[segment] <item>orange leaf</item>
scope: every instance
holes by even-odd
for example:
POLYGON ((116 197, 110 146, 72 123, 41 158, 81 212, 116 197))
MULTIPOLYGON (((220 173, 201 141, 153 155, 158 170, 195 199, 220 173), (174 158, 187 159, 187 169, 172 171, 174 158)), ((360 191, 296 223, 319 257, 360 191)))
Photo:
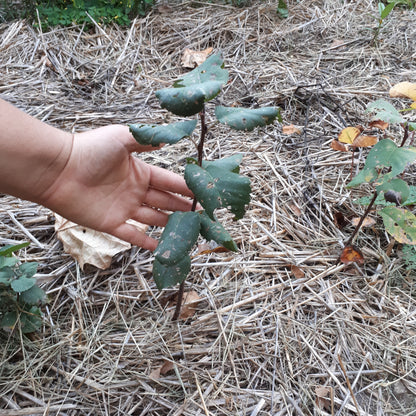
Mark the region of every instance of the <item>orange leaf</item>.
POLYGON ((202 51, 195 51, 188 48, 185 49, 183 54, 182 56, 181 63, 183 67, 192 69, 201 64, 206 60, 209 55, 213 50, 213 49, 214 48, 210 47, 202 51))
MULTIPOLYGON (((364 227, 368 227, 372 226, 376 224, 376 221, 373 219, 369 217, 366 217, 363 222, 361 226, 364 227)), ((351 220, 352 225, 357 226, 361 218, 360 217, 356 217, 351 220)))
POLYGON ((353 246, 346 246, 343 250, 340 257, 340 261, 345 264, 349 264, 353 263, 364 264, 364 258, 360 250, 357 248, 353 246))
POLYGON ((369 123, 369 127, 372 128, 377 128, 383 130, 385 130, 388 126, 389 124, 387 122, 380 120, 374 120, 369 123))
POLYGON ((283 126, 282 129, 282 133, 286 135, 295 134, 293 133, 300 134, 301 134, 301 130, 293 125, 292 123, 291 125, 283 126))
POLYGON ((335 150, 343 152, 347 152, 348 151, 348 147, 345 145, 336 140, 333 140, 331 143, 331 148, 335 150))
POLYGON ((355 127, 348 127, 343 129, 340 133, 338 137, 338 140, 343 143, 352 144, 357 137, 361 134, 361 130, 359 128, 355 127))
POLYGON ((391 97, 403 97, 413 99, 411 100, 416 101, 416 83, 404 82, 402 82, 395 85, 391 88, 390 89, 389 93, 391 97))
POLYGON ((369 147, 374 145, 378 142, 378 138, 374 136, 359 136, 353 141, 352 146, 357 147, 369 147))

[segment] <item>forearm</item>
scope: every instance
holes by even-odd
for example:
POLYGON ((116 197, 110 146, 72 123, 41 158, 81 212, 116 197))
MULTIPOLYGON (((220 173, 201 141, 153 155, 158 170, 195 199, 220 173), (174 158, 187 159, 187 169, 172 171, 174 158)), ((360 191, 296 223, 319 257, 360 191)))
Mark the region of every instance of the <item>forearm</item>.
POLYGON ((42 203, 42 196, 56 180, 63 169, 71 153, 72 141, 72 135, 44 123, 19 110, 0 98, 0 192, 9 194, 20 198, 42 203))

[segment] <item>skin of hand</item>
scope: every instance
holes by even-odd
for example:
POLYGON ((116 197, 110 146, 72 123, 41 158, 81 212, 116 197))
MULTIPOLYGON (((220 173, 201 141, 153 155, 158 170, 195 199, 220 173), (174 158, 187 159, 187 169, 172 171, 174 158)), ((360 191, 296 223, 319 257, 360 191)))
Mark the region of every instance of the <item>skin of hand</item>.
POLYGON ((138 144, 131 135, 127 126, 112 125, 72 135, 48 125, 28 115, 0 99, 0 191, 41 204, 64 217, 80 225, 111 234, 140 247, 151 250, 156 248, 158 242, 125 221, 131 219, 150 225, 165 226, 168 219, 168 211, 190 211, 192 204, 192 194, 181 176, 158 167, 147 164, 132 154, 159 149, 138 144))

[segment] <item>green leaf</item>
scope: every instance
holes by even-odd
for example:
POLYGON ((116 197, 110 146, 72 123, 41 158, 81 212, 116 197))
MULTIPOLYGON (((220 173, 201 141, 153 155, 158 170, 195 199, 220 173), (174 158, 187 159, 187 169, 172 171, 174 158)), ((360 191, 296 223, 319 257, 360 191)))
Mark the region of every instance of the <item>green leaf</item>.
POLYGON ((395 6, 395 3, 393 2, 391 3, 390 3, 383 8, 383 10, 380 10, 379 8, 380 14, 380 18, 383 20, 389 15, 395 6))
POLYGON ((416 245, 416 218, 414 214, 407 210, 402 208, 398 208, 394 206, 389 206, 384 208, 379 212, 382 216, 386 231, 394 237, 399 243, 416 245))
POLYGON ((209 81, 202 84, 180 88, 168 88, 156 91, 156 95, 159 100, 162 107, 179 116, 190 116, 199 113, 204 107, 205 102, 215 97, 220 91, 222 86, 222 82, 213 81, 209 81))
POLYGON ((7 245, 1 248, 0 249, 0 256, 10 256, 12 253, 21 249, 28 246, 30 244, 29 242, 25 242, 17 245, 7 245))
POLYGON ((10 285, 14 277, 14 273, 13 269, 7 266, 5 267, 3 267, 0 271, 0 283, 5 285, 8 286, 10 285))
POLYGON ((247 108, 217 106, 215 110, 215 114, 219 122, 227 125, 236 130, 252 131, 255 127, 264 126, 273 123, 277 116, 280 119, 280 112, 278 108, 274 107, 267 107, 252 109, 245 109, 247 108))
POLYGON ((137 142, 143 145, 151 145, 156 147, 163 143, 173 144, 186 137, 190 136, 192 132, 195 128, 198 120, 188 120, 190 121, 179 122, 168 125, 160 126, 156 125, 136 124, 129 125, 130 131, 137 142))
POLYGON ((189 87, 211 82, 218 82, 222 85, 226 84, 228 80, 228 71, 224 69, 224 64, 223 60, 219 54, 213 54, 206 59, 203 63, 196 68, 189 72, 180 79, 174 83, 174 87, 177 88, 189 87))
POLYGON ((156 95, 159 100, 162 107, 177 115, 184 116, 190 116, 200 112, 203 108, 205 102, 214 98, 220 91, 222 87, 228 80, 228 71, 223 69, 224 65, 221 56, 217 54, 211 56, 202 64, 190 72, 174 83, 174 88, 168 88, 156 91, 156 95))
POLYGON ((234 154, 232 156, 212 161, 202 161, 202 168, 206 169, 208 167, 214 167, 224 169, 228 171, 233 172, 238 174, 240 170, 239 166, 242 160, 243 156, 242 154, 234 154))
POLYGON ((163 232, 158 245, 154 253, 157 260, 161 263, 167 265, 173 265, 177 263, 187 255, 195 243, 198 237, 200 228, 200 216, 195 211, 183 212, 177 211, 169 216, 168 222, 163 232))
POLYGON ((282 18, 287 18, 288 16, 288 8, 286 2, 283 0, 279 0, 278 5, 277 11, 278 15, 282 18))
POLYGON ((12 281, 11 284, 12 289, 16 292, 23 292, 27 290, 28 290, 35 285, 36 281, 37 280, 33 278, 21 277, 17 279, 12 281))
POLYGON ((29 289, 25 291, 24 291, 20 294, 19 301, 30 305, 35 305, 39 303, 44 303, 46 299, 46 295, 44 291, 36 285, 34 285, 29 289))
POLYGON ((204 212, 200 212, 201 222, 201 228, 200 232, 203 237, 208 241, 212 240, 229 250, 236 252, 238 248, 236 244, 233 240, 230 235, 223 227, 219 222, 211 220, 208 215, 204 212))
POLYGON ((19 273, 20 273, 22 277, 26 277, 29 278, 33 276, 36 272, 37 271, 38 263, 36 262, 28 262, 20 265, 18 269, 19 269, 19 273))
POLYGON ((385 100, 381 99, 374 102, 368 104, 366 112, 376 112, 374 119, 378 119, 386 122, 390 124, 395 124, 404 122, 405 120, 392 104, 385 100))
POLYGON ((204 208, 211 219, 215 221, 214 214, 215 208, 225 207, 235 214, 235 219, 238 220, 244 215, 245 207, 249 202, 251 189, 249 179, 232 172, 228 170, 211 165, 204 169, 194 164, 188 164, 185 169, 185 180, 188 186, 192 191, 197 199, 204 208))
POLYGON ((399 178, 395 178, 390 181, 383 182, 382 184, 376 187, 377 193, 384 192, 386 201, 392 202, 396 202, 396 200, 399 205, 406 201, 409 195, 410 191, 409 187, 406 182, 399 178), (392 199, 388 199, 387 195, 390 195, 392 199))
POLYGON ((0 257, 0 270, 4 267, 12 267, 16 265, 19 261, 19 259, 15 257, 0 257))
POLYGON ((404 204, 403 204, 404 206, 415 205, 416 203, 416 186, 409 186, 409 195, 404 204))
POLYGON ((160 290, 167 287, 173 286, 184 281, 189 273, 191 266, 191 260, 189 255, 185 255, 182 260, 175 264, 171 265, 162 264, 157 258, 154 260, 153 267, 153 277, 158 288, 160 290))
POLYGON ((0 326, 4 328, 8 328, 12 329, 15 325, 18 319, 18 315, 17 311, 12 311, 5 313, 1 320, 0 325, 0 326))
POLYGON ((21 329, 23 333, 29 333, 37 331, 41 327, 42 323, 41 313, 39 307, 34 306, 27 311, 20 314, 21 329))
POLYGON ((409 164, 413 162, 416 158, 416 148, 412 147, 398 147, 391 139, 383 139, 376 144, 371 150, 368 155, 363 169, 346 187, 353 187, 365 182, 371 182, 378 178, 378 169, 387 168, 391 168, 390 172, 384 175, 384 182, 388 181, 403 172, 409 164))

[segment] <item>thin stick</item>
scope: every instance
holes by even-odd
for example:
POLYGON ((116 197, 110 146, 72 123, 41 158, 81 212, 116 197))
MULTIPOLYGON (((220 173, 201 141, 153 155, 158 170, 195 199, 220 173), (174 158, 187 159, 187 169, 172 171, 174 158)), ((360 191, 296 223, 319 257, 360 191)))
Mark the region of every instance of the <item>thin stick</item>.
POLYGON ((354 394, 345 368, 340 355, 338 353, 338 358, 340 366, 345 378, 347 385, 353 401, 356 408, 357 414, 360 416, 360 414, 359 407, 354 394))

